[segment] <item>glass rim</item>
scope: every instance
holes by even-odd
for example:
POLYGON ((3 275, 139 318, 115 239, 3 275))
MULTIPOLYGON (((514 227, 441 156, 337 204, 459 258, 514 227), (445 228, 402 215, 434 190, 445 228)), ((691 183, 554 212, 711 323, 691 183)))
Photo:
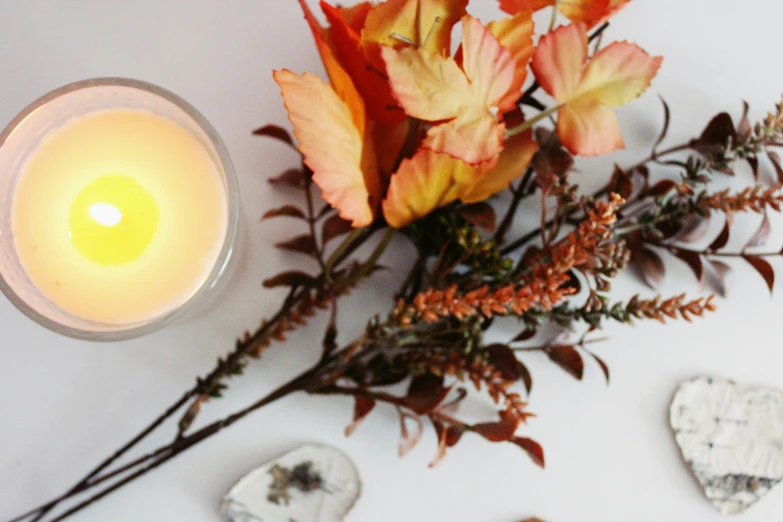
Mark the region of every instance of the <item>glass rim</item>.
POLYGON ((212 288, 225 270, 232 252, 237 233, 240 215, 239 202, 239 188, 235 168, 224 142, 210 122, 191 104, 171 91, 154 84, 139 80, 120 77, 98 77, 78 81, 61 86, 37 98, 18 113, 0 133, 0 147, 2 147, 13 132, 29 115, 42 106, 64 95, 87 88, 111 86, 126 87, 145 91, 162 98, 171 103, 184 112, 203 130, 217 153, 227 191, 228 217, 225 237, 213 267, 199 288, 185 301, 169 312, 141 324, 120 325, 90 321, 97 325, 118 327, 112 330, 94 331, 64 325, 45 316, 33 308, 13 290, 0 272, 0 290, 18 310, 40 325, 50 330, 68 337, 89 341, 105 342, 127 340, 143 336, 158 330, 179 317, 185 312, 204 294, 212 288))

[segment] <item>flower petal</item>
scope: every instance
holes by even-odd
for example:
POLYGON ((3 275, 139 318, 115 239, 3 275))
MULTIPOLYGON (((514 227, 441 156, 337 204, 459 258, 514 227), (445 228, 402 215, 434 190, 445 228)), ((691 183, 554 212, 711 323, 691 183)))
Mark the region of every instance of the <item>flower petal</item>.
POLYGON ((280 87, 288 114, 306 164, 314 173, 313 180, 322 190, 324 199, 338 210, 341 217, 352 222, 354 228, 369 225, 373 219, 373 209, 370 202, 370 196, 378 187, 378 178, 372 148, 364 146, 363 136, 354 123, 354 117, 349 107, 332 88, 316 76, 306 73, 300 76, 288 70, 274 71, 274 78, 280 87))
POLYGON ((412 158, 403 160, 397 172, 392 177, 387 195, 382 205, 384 215, 390 226, 397 228, 404 226, 457 199, 459 188, 459 180, 466 181, 475 177, 475 169, 461 161, 452 157, 426 149, 420 149, 412 158))
POLYGON ((496 193, 508 188, 513 180, 521 176, 529 165, 533 156, 538 149, 538 143, 532 139, 532 129, 511 138, 507 141, 495 167, 482 175, 479 182, 459 197, 464 203, 472 203, 482 201, 496 193))

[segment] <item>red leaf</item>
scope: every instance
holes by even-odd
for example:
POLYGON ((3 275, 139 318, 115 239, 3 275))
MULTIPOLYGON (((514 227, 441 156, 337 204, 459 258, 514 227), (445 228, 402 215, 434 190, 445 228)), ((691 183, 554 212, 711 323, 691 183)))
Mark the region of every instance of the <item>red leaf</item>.
POLYGON ((510 342, 521 342, 529 340, 535 336, 538 330, 531 328, 527 328, 521 332, 515 337, 510 342))
POLYGON ((312 276, 300 271, 287 271, 267 279, 263 283, 264 288, 271 288, 283 286, 308 286, 314 284, 317 280, 312 276))
POLYGON ((767 212, 764 212, 762 222, 757 230, 748 242, 745 247, 745 248, 762 246, 765 245, 769 237, 771 229, 769 220, 767 212))
POLYGON ((537 466, 543 468, 545 467, 545 461, 543 448, 535 441, 533 439, 520 437, 516 437, 509 441, 514 443, 525 451, 537 466))
POLYGON ((748 116, 749 108, 749 104, 743 101, 743 114, 740 121, 737 126, 737 133, 742 139, 747 137, 751 134, 752 128, 748 116))
POLYGON ((700 284, 703 284, 704 280, 704 267, 700 253, 686 250, 678 250, 674 254, 685 262, 691 269, 700 284))
POLYGON ((707 145, 714 145, 727 146, 730 138, 736 138, 736 133, 732 118, 728 113, 724 112, 717 115, 712 119, 704 130, 698 141, 702 144, 707 145))
POLYGON ((728 293, 729 280, 732 270, 730 266, 720 261, 711 260, 710 263, 715 275, 715 279, 712 285, 721 297, 726 297, 728 293))
POLYGON ((710 227, 709 224, 709 220, 699 216, 691 216, 682 226, 680 229, 672 239, 684 243, 691 243, 698 242, 705 237, 706 234, 710 227))
POLYGON ((268 183, 286 185, 297 187, 303 187, 307 179, 305 173, 299 169, 290 169, 275 177, 269 178, 268 183))
POLYGON ((732 214, 727 214, 726 221, 723 228, 721 232, 717 237, 710 245, 708 249, 712 251, 716 251, 721 249, 725 247, 729 239, 730 235, 730 229, 733 221, 732 214))
POLYGON ((634 259, 638 265, 642 275, 647 285, 654 290, 659 289, 663 282, 665 277, 665 267, 659 255, 655 252, 646 248, 642 248, 634 252, 634 259))
POLYGON ((272 217, 285 216, 294 217, 303 219, 307 219, 306 218, 305 214, 297 207, 293 205, 284 205, 278 208, 272 209, 268 211, 262 216, 262 220, 267 219, 272 217))
POLYGON ((522 373, 520 368, 520 364, 511 348, 504 344, 493 344, 486 347, 490 364, 495 368, 501 372, 503 378, 511 381, 515 381, 520 378, 522 373))
POLYGON ((520 361, 519 366, 521 373, 521 378, 525 386, 527 393, 530 394, 533 384, 532 377, 529 371, 525 365, 520 361))
POLYGON ((322 241, 324 245, 334 238, 352 230, 351 222, 343 219, 338 215, 336 214, 331 216, 323 223, 322 230, 322 241))
POLYGON ((294 142, 289 132, 280 126, 270 124, 253 131, 253 135, 273 138, 283 142, 293 147, 294 147, 294 142))
POLYGON ((629 175, 616 164, 615 163, 613 175, 607 187, 608 193, 616 193, 625 199, 629 198, 633 191, 633 184, 629 175))
POLYGON ((759 167, 759 161, 757 156, 753 155, 749 155, 749 156, 745 158, 752 170, 753 176, 754 176, 754 180, 758 181, 759 167))
POLYGON ((316 255, 316 245, 311 235, 305 234, 293 238, 289 240, 277 243, 276 246, 282 249, 294 251, 315 257, 316 255))
POLYGON ((774 287, 775 275, 773 268, 768 262, 760 257, 756 257, 749 255, 744 255, 743 257, 764 279, 771 293, 774 287))
POLYGON ((372 410, 375 406, 376 402, 374 398, 365 396, 355 396, 355 400, 353 421, 350 425, 346 427, 345 432, 346 437, 351 435, 359 424, 372 410))
POLYGON ((443 386, 443 377, 435 376, 431 374, 425 374, 413 378, 410 384, 407 395, 404 397, 403 401, 406 406, 418 414, 422 415, 430 412, 436 408, 445 398, 451 389, 443 386))
POLYGON ((582 380, 584 369, 584 363, 580 354, 570 345, 554 345, 549 347, 546 351, 550 359, 578 380, 582 380))
POLYGON ((440 421, 434 420, 433 425, 435 429, 438 440, 438 448, 435 456, 429 467, 435 467, 445 456, 447 448, 455 446, 459 441, 464 431, 460 428, 453 426, 446 426, 440 421))
POLYGON ((672 190, 676 187, 676 183, 671 180, 665 179, 658 182, 654 185, 650 187, 645 191, 645 195, 653 197, 659 197, 667 193, 672 190))
POLYGON ((473 225, 489 232, 494 232, 496 225, 496 215, 492 206, 485 202, 481 202, 461 207, 456 211, 460 216, 473 225))
POLYGON ((513 414, 506 411, 500 411, 501 420, 497 422, 481 423, 473 426, 473 430, 488 440, 494 442, 500 442, 510 440, 514 435, 520 423, 520 419, 513 414))
POLYGON ((423 430, 423 425, 421 419, 410 415, 400 410, 399 410, 401 429, 401 437, 398 448, 399 457, 404 457, 420 440, 423 430), (414 422, 415 431, 411 434, 408 430, 407 423, 408 419, 414 422))

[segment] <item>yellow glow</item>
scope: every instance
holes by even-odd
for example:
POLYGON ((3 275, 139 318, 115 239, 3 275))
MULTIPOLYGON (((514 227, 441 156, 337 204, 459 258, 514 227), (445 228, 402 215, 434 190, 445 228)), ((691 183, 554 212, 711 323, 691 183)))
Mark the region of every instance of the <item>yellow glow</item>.
POLYGON ((159 215, 157 205, 150 193, 129 176, 114 174, 99 178, 88 185, 78 194, 71 209, 69 222, 71 239, 78 250, 90 260, 101 265, 115 265, 127 263, 139 257, 150 246, 157 231, 159 215))

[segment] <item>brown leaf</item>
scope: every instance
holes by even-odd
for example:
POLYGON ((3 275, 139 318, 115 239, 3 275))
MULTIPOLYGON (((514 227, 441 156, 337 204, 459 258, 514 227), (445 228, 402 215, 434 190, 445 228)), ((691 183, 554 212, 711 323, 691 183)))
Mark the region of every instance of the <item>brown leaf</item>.
POLYGON ((295 187, 304 187, 307 179, 305 172, 299 169, 290 169, 277 176, 268 179, 269 183, 274 184, 288 185, 295 187))
POLYGON ((698 242, 704 238, 710 227, 709 224, 709 220, 702 217, 693 215, 689 217, 676 233, 671 237, 672 241, 676 241, 684 243, 693 243, 698 242))
POLYGON ((749 155, 745 158, 748 163, 752 171, 753 176, 756 181, 758 180, 759 168, 759 161, 757 155, 749 155))
POLYGON ((546 352, 550 359, 578 380, 582 380, 584 369, 584 363, 582 357, 573 346, 559 344, 548 347, 546 352))
POLYGON ((703 285, 704 279, 704 268, 701 255, 699 252, 684 250, 675 250, 675 255, 686 263, 690 267, 699 283, 703 285))
POLYGON ((350 436, 365 417, 372 411, 376 404, 375 398, 356 395, 355 400, 353 421, 345 430, 345 435, 346 437, 350 436))
POLYGON ((496 225, 496 214, 492 206, 485 202, 480 202, 460 207, 457 212, 460 216, 473 225, 489 232, 494 232, 496 225))
POLYGON ((592 352, 588 352, 595 360, 599 365, 601 369, 604 374, 607 385, 610 381, 610 372, 608 367, 606 363, 598 356, 592 352))
POLYGON ((530 393, 533 385, 532 376, 527 368, 520 360, 519 365, 521 374, 521 378, 525 386, 528 396, 530 393))
POLYGON ((306 217, 302 210, 297 207, 293 205, 283 205, 281 207, 269 210, 262 216, 261 220, 267 219, 272 217, 285 216, 294 217, 304 219, 306 219, 306 217))
POLYGON ((520 423, 520 419, 513 414, 507 411, 500 411, 500 420, 496 422, 482 423, 474 425, 473 430, 488 440, 494 442, 500 442, 510 440, 514 435, 520 423))
POLYGON ((447 448, 455 446, 459 441, 464 431, 460 428, 453 426, 446 426, 440 421, 434 420, 433 425, 435 429, 438 440, 438 448, 435 456, 429 467, 435 467, 445 456, 447 448))
POLYGON ((710 264, 713 270, 715 277, 711 285, 721 297, 726 297, 728 293, 729 281, 732 270, 730 266, 720 261, 710 260, 710 264))
POLYGON ((783 166, 781 166, 781 161, 780 157, 776 152, 772 151, 767 152, 768 157, 772 163, 777 175, 778 182, 783 184, 783 166))
POLYGON ((289 286, 293 287, 298 286, 311 286, 317 281, 314 277, 306 273, 299 271, 286 271, 263 281, 263 286, 266 288, 273 288, 283 286, 289 286))
POLYGON ((399 457, 404 457, 418 443, 421 438, 423 430, 423 425, 421 419, 410 415, 400 410, 399 411, 401 430, 401 437, 398 448, 399 457), (414 422, 414 430, 412 433, 408 431, 407 421, 410 420, 414 422))
POLYGON ((527 328, 521 332, 511 340, 512 343, 517 342, 523 342, 531 339, 537 334, 537 330, 533 328, 527 328))
POLYGON ((749 104, 743 100, 743 114, 740 121, 737 126, 737 134, 741 139, 746 138, 751 135, 752 129, 748 116, 749 108, 749 104))
POLYGON ((316 246, 312 236, 306 234, 298 236, 286 241, 280 242, 276 244, 277 247, 286 250, 290 250, 314 257, 316 256, 316 246))
POLYGON ((510 440, 510 441, 524 450, 537 466, 544 468, 545 466, 545 461, 543 448, 535 441, 533 439, 521 437, 516 437, 510 440))
POLYGON ((760 257, 749 255, 744 255, 743 257, 764 279, 771 293, 773 291, 775 279, 775 273, 770 263, 760 257))
POLYGON ((630 197, 633 191, 633 184, 629 175, 616 164, 615 165, 612 177, 607 187, 608 193, 615 193, 626 199, 630 197))
POLYGON ((634 252, 634 260, 638 265, 644 280, 651 289, 656 290, 660 288, 665 278, 665 266, 659 255, 652 250, 644 247, 634 252))
POLYGON ((423 374, 412 379, 407 394, 404 398, 403 401, 406 406, 418 414, 422 415, 430 412, 436 408, 445 398, 451 389, 443 386, 444 379, 441 375, 440 377, 430 374, 423 374))
POLYGON ((581 281, 574 270, 569 270, 566 275, 568 276, 568 280, 562 285, 563 288, 572 290, 574 294, 579 294, 582 289, 582 285, 581 281))
POLYGON ((676 188, 677 184, 671 180, 665 179, 658 182, 654 185, 650 187, 645 191, 644 195, 652 197, 659 197, 664 195, 676 188))
POLYGON ((348 232, 352 230, 351 223, 336 214, 331 216, 323 223, 322 230, 322 243, 325 245, 332 239, 348 232))
POLYGON ((290 146, 294 147, 294 142, 289 132, 280 126, 270 124, 253 131, 253 135, 268 137, 284 142, 290 146))
POLYGON ((766 210, 763 214, 763 218, 761 224, 757 230, 748 242, 744 248, 756 247, 765 245, 769 237, 771 229, 769 220, 766 210))
POLYGON ((699 144, 709 146, 714 145, 718 145, 725 148, 728 144, 729 140, 735 138, 737 134, 735 130, 732 118, 728 113, 724 112, 715 116, 709 123, 702 133, 698 140, 699 144))
POLYGON ((733 219, 731 214, 727 214, 725 223, 720 234, 717 237, 710 245, 708 249, 712 251, 716 251, 721 249, 725 247, 729 239, 730 235, 730 231, 733 219))
POLYGON ((670 120, 671 112, 669 107, 667 103, 663 98, 659 96, 664 108, 664 122, 662 130, 659 136, 652 149, 654 154, 655 153, 659 145, 663 142, 667 135, 670 124, 670 120))
POLYGON ((520 362, 517 359, 515 354, 508 345, 497 343, 484 347, 488 354, 488 360, 492 366, 501 372, 503 378, 510 381, 517 381, 521 376, 520 362))

